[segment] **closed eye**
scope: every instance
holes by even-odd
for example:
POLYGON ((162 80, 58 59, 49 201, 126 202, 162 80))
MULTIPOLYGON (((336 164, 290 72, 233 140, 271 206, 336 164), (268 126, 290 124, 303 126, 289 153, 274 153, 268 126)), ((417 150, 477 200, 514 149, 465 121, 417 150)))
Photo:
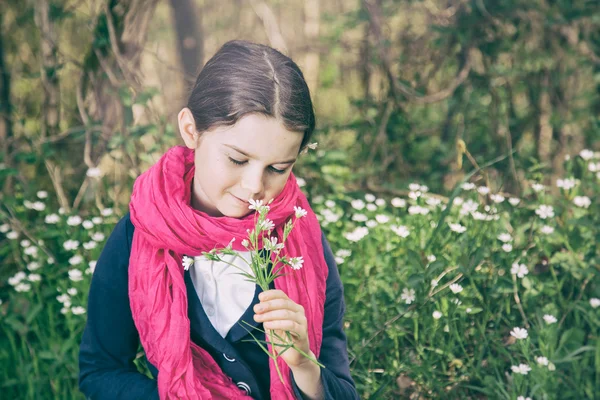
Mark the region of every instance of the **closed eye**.
MULTIPOLYGON (((236 165, 240 166, 245 164, 248 162, 246 161, 242 161, 236 160, 230 157, 228 157, 230 161, 231 162, 236 165)), ((277 169, 271 166, 269 166, 269 170, 274 173, 280 174, 284 174, 286 172, 285 168, 284 170, 277 169)))

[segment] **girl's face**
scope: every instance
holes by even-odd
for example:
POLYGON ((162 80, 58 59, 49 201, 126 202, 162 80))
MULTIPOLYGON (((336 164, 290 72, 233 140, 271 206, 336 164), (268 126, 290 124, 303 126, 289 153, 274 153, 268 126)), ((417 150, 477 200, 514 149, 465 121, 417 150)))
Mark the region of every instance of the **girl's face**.
POLYGON ((192 195, 192 207, 215 217, 224 216, 238 218, 244 217, 250 213, 248 199, 268 201, 276 197, 283 189, 297 157, 303 137, 302 133, 287 130, 281 122, 276 119, 259 114, 248 114, 239 119, 234 126, 219 126, 204 132, 196 132, 191 113, 186 107, 179 113, 179 127, 187 147, 195 149, 195 171, 192 195))

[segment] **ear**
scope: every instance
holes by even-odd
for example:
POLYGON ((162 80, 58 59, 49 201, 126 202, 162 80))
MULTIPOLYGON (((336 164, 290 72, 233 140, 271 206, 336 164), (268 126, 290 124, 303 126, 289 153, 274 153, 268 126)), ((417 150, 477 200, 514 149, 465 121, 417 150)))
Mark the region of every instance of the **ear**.
POLYGON ((195 121, 190 109, 185 106, 178 114, 178 125, 181 136, 186 146, 191 149, 196 149, 198 146, 200 135, 197 131, 195 121))

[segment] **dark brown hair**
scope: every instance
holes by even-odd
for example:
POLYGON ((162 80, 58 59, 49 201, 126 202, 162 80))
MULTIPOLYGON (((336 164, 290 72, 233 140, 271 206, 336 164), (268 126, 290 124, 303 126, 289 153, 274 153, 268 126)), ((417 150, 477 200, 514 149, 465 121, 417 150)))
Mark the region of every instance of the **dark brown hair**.
POLYGON ((233 125, 243 116, 250 113, 258 113, 280 120, 288 130, 300 132, 304 134, 300 149, 307 145, 315 128, 315 116, 308 86, 300 69, 291 59, 271 47, 235 39, 224 44, 205 65, 198 76, 186 106, 191 110, 196 124, 196 129, 201 132, 219 125, 233 125))

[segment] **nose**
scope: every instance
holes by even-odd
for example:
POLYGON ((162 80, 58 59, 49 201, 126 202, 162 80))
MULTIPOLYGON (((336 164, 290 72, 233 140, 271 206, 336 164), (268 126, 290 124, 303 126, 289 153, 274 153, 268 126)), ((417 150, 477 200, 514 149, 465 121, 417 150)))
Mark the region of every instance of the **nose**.
POLYGON ((249 193, 254 198, 258 198, 258 195, 260 195, 264 189, 263 176, 263 171, 257 168, 253 169, 248 169, 243 175, 241 181, 241 187, 249 193))

